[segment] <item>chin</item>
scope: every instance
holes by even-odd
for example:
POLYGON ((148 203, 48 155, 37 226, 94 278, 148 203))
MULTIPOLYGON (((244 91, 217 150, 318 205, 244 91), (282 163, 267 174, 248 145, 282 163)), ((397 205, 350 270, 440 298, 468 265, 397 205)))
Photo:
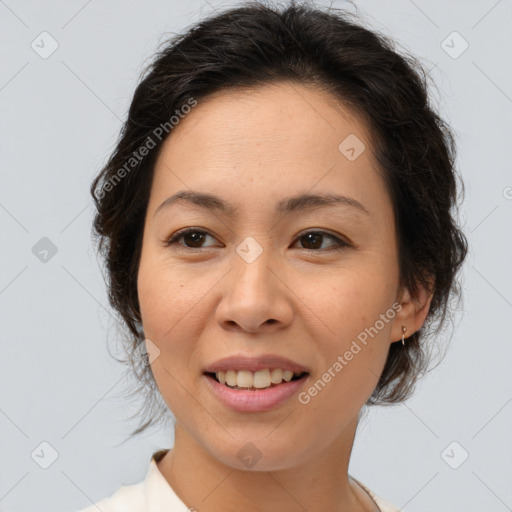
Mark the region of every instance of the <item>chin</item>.
POLYGON ((281 438, 277 436, 273 441, 264 438, 268 433, 254 437, 254 441, 246 440, 236 441, 230 437, 231 440, 228 445, 224 444, 219 450, 213 449, 208 450, 216 460, 229 467, 236 470, 260 472, 265 471, 276 471, 289 469, 301 464, 301 456, 296 449, 297 443, 292 443, 288 444, 284 443, 281 438))

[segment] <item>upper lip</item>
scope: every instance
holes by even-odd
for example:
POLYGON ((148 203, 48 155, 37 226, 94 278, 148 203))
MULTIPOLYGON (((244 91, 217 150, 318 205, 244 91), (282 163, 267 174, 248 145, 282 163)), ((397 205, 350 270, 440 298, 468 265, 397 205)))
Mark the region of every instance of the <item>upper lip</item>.
POLYGON ((234 355, 220 359, 207 366, 204 371, 214 373, 219 371, 236 370, 246 370, 254 372, 266 369, 280 368, 284 370, 289 370, 295 373, 301 373, 305 372, 309 373, 308 369, 300 364, 284 357, 272 354, 265 354, 260 356, 254 356, 250 357, 242 355, 234 355))

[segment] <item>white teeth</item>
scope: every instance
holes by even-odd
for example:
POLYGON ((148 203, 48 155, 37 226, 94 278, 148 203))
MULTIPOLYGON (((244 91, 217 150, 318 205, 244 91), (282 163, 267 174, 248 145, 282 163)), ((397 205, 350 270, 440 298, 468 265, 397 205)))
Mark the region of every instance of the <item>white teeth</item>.
POLYGON ((271 372, 271 382, 274 384, 278 384, 282 382, 283 378, 283 370, 278 368, 277 369, 273 369, 271 372))
MULTIPOLYGON (((238 384, 239 387, 253 387, 258 389, 267 387, 270 385, 269 382, 271 383, 271 375, 270 370, 266 369, 265 370, 257 371, 251 376, 252 372, 243 372, 249 374, 247 381, 249 381, 249 385, 245 384, 245 385, 238 384), (252 376, 252 383, 250 383, 251 377, 252 376)), ((238 383, 240 380, 240 376, 242 372, 240 372, 238 374, 238 383)))
MULTIPOLYGON (((294 372, 293 372, 289 370, 283 370, 283 374, 282 376, 284 380, 288 382, 291 381, 292 377, 294 376, 294 372)), ((300 374, 299 372, 298 376, 300 374)))
POLYGON ((232 370, 216 372, 216 377, 221 384, 226 384, 232 387, 249 388, 253 387, 259 389, 267 388, 274 384, 279 384, 283 381, 290 382, 294 375, 301 375, 301 372, 297 373, 287 370, 277 368, 275 369, 266 369, 253 372, 245 370, 236 371, 232 370))
POLYGON ((232 371, 227 371, 226 374, 226 383, 231 386, 236 386, 237 384, 237 377, 236 372, 232 371))
POLYGON ((239 387, 253 387, 253 377, 252 372, 248 371, 239 371, 236 375, 236 385, 239 387))

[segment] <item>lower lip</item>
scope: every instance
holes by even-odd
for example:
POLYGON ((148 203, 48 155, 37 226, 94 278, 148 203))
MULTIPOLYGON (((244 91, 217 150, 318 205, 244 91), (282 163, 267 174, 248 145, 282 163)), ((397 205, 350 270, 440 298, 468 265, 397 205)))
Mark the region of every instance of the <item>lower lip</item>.
POLYGON ((301 378, 293 381, 283 383, 277 386, 265 389, 257 390, 240 390, 232 389, 218 382, 213 378, 203 373, 203 376, 214 393, 220 400, 225 405, 238 412, 264 412, 275 408, 279 406, 296 394, 305 383, 309 376, 308 374, 301 378))

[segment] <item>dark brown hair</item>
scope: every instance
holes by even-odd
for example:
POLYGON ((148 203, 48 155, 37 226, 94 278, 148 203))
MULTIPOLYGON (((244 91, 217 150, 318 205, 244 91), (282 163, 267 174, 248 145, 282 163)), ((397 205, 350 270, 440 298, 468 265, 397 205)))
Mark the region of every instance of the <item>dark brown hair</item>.
POLYGON ((126 328, 127 360, 141 382, 140 390, 146 395, 142 423, 133 434, 140 433, 163 416, 165 407, 156 389, 150 366, 135 356, 135 350, 144 339, 137 293, 137 277, 146 209, 148 204, 155 162, 162 144, 173 128, 170 118, 180 119, 186 111, 183 106, 205 98, 214 92, 234 87, 252 88, 283 80, 312 85, 330 93, 360 116, 369 128, 372 148, 378 161, 394 206, 399 254, 400 282, 415 297, 420 284, 433 292, 429 314, 422 328, 407 338, 405 348, 400 342, 391 344, 386 364, 374 391, 366 405, 399 403, 409 397, 417 380, 429 365, 427 337, 438 334, 451 310, 452 298, 461 298, 457 275, 467 253, 467 240, 455 221, 452 210, 457 208, 457 173, 455 169, 455 141, 450 129, 435 111, 428 96, 428 75, 416 59, 395 49, 397 44, 385 36, 365 27, 348 12, 293 3, 283 8, 252 2, 209 17, 167 41, 141 76, 115 150, 90 187, 97 210, 93 226, 106 267, 110 305, 121 315, 126 328))

